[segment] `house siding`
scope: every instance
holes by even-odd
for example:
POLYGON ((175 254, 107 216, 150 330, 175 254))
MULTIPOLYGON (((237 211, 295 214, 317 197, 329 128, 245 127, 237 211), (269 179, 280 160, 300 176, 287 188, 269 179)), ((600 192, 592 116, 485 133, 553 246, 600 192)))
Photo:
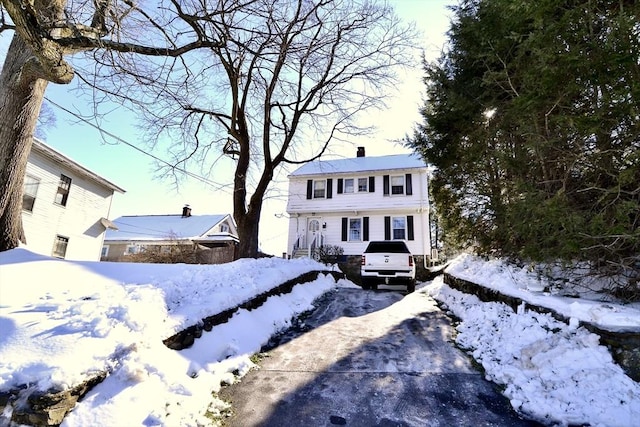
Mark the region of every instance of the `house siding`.
POLYGON ((97 261, 100 257, 105 228, 100 222, 101 217, 108 217, 114 191, 80 175, 73 170, 42 155, 33 149, 30 154, 25 174, 40 180, 32 212, 23 210, 22 217, 28 248, 35 252, 51 256, 56 236, 62 236, 69 239, 64 259, 97 261), (61 173, 72 179, 65 207, 54 202, 61 173))
POLYGON ((370 240, 385 240, 385 218, 405 217, 405 241, 414 255, 430 254, 430 248, 427 167, 419 169, 399 169, 325 175, 289 176, 289 196, 287 211, 290 216, 288 246, 288 253, 292 254, 297 247, 307 247, 309 238, 308 225, 309 218, 318 218, 322 225, 321 229, 322 243, 341 246, 345 255, 358 255, 363 252, 370 240), (310 180, 316 180, 324 178, 336 181, 332 189, 336 190, 331 198, 307 198, 310 180), (344 232, 345 222, 350 218, 361 218, 361 241, 350 241, 344 232), (353 193, 345 193, 344 180, 352 178, 356 184, 358 178, 366 178, 368 183, 368 191, 358 192, 357 183, 353 193), (390 178, 402 176, 403 194, 391 194, 390 178))

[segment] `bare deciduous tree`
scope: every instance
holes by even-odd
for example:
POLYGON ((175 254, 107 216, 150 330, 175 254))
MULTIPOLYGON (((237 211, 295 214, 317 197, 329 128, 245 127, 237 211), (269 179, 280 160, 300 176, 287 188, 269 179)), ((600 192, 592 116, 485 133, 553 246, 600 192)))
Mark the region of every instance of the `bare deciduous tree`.
MULTIPOLYGON (((139 55, 179 59, 181 55, 195 49, 217 47, 220 42, 206 35, 201 23, 203 17, 189 11, 177 0, 161 0, 146 12, 130 0, 32 0, 2 0, 0 10, 0 31, 15 31, 0 77, 0 251, 16 247, 21 240, 25 240, 21 220, 22 188, 26 164, 45 90, 49 82, 61 84, 69 83, 74 78, 74 69, 66 59, 79 51, 101 49, 121 53, 125 56, 139 55), (170 31, 173 21, 192 31, 178 35, 170 31)), ((220 11, 210 10, 205 22, 220 11)), ((244 2, 234 2, 234 7, 242 7, 244 2)), ((171 67, 170 61, 165 61, 164 66, 171 67)))
MULTIPOLYGON (((387 4, 374 1, 310 0, 259 0, 235 9, 228 7, 235 2, 221 0, 199 5, 227 11, 211 18, 205 27, 206 33, 223 42, 219 45, 183 58, 168 71, 157 64, 124 57, 113 51, 103 51, 94 67, 81 73, 92 78, 88 83, 133 108, 144 116, 157 147, 169 142, 175 165, 195 164, 209 171, 225 164, 233 169, 233 208, 239 234, 239 257, 254 257, 258 255, 258 230, 263 200, 279 166, 313 161, 326 153, 331 142, 365 131, 356 120, 370 108, 383 107, 386 94, 394 82, 397 67, 411 63, 415 36, 413 27, 402 24, 387 4)), ((208 10, 199 10, 200 16, 210 16, 208 10)))

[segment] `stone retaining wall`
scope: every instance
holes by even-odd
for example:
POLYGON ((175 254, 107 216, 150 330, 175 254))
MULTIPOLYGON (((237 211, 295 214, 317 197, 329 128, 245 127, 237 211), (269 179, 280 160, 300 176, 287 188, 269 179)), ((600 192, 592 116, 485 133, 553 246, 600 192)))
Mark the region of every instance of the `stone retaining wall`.
MULTIPOLYGON (((599 335, 601 344, 609 348, 613 358, 623 369, 627 375, 635 381, 640 381, 640 331, 616 332, 605 330, 589 322, 580 321, 580 325, 595 334, 599 335)), ((541 313, 548 313, 558 320, 568 324, 570 319, 564 315, 548 308, 534 305, 519 298, 502 294, 496 290, 490 289, 466 280, 458 278, 445 272, 443 276, 444 283, 462 292, 476 295, 483 302, 501 302, 507 304, 515 311, 524 302, 528 309, 541 313)))

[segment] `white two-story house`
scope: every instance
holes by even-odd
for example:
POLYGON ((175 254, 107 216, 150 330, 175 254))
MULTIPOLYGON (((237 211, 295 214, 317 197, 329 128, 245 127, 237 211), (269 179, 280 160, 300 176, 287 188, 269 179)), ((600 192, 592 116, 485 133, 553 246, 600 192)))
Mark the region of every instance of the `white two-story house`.
POLYGON ((426 265, 431 249, 428 192, 428 169, 425 163, 419 156, 406 154, 372 157, 366 157, 364 148, 359 146, 356 158, 312 162, 305 164, 289 175, 289 190, 287 210, 290 217, 288 237, 288 252, 289 256, 312 255, 319 245, 336 245, 342 247, 346 256, 360 256, 370 240, 404 239, 417 261, 426 265))
POLYGON ((114 192, 124 193, 123 189, 38 140, 34 139, 28 159, 24 181, 22 219, 28 249, 34 252, 55 257, 76 260, 99 261, 105 230, 113 225, 108 219, 114 192))

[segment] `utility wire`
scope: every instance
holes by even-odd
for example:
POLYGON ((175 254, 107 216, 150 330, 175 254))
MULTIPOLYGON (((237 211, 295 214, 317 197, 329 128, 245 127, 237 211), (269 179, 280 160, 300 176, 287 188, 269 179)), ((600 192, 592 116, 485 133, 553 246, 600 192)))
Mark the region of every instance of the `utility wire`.
POLYGON ((142 149, 110 132, 103 129, 97 125, 85 118, 62 106, 51 100, 45 96, 44 99, 51 104, 101 132, 121 143, 132 148, 141 153, 152 158, 157 161, 204 183, 212 186, 217 190, 221 190, 231 194, 228 190, 224 189, 224 187, 201 176, 191 172, 185 169, 172 164, 142 149))

